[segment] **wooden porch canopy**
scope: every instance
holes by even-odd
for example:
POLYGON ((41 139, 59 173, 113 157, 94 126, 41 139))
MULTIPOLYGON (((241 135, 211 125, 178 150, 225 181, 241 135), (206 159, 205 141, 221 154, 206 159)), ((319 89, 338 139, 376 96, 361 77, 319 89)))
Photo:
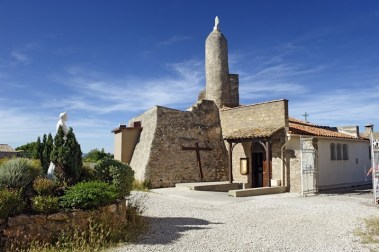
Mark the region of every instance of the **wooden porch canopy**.
MULTIPOLYGON (((270 144, 272 135, 276 133, 284 127, 261 127, 259 128, 248 128, 240 129, 233 131, 225 133, 223 139, 229 143, 229 183, 233 183, 232 162, 232 155, 234 147, 239 143, 249 142, 253 143, 258 142, 264 147, 266 155, 266 159, 268 162, 271 155, 271 149, 270 144)), ((270 164, 270 162, 267 163, 270 164)), ((269 170, 270 172, 270 167, 269 170)))

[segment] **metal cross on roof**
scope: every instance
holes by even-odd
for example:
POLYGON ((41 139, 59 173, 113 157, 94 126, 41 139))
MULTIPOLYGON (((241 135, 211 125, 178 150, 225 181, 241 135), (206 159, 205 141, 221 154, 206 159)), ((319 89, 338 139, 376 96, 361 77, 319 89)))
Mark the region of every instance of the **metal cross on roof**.
POLYGON ((310 115, 306 112, 301 116, 304 116, 305 120, 305 122, 308 122, 307 117, 310 115))

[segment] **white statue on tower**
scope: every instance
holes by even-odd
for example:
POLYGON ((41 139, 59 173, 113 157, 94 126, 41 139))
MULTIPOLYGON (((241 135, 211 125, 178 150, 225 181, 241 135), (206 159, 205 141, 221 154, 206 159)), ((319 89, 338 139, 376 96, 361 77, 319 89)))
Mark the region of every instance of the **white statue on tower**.
POLYGON ((213 30, 215 31, 219 31, 219 19, 217 15, 215 18, 215 24, 213 30))
MULTIPOLYGON (((58 131, 60 126, 62 126, 62 128, 64 135, 64 140, 68 139, 67 138, 68 130, 68 128, 65 122, 66 122, 68 118, 66 110, 65 112, 60 113, 59 118, 60 118, 57 123, 56 130, 57 133, 58 131)), ((54 179, 55 177, 54 173, 55 169, 55 166, 53 162, 50 162, 50 164, 47 173, 47 177, 51 179, 54 179)))

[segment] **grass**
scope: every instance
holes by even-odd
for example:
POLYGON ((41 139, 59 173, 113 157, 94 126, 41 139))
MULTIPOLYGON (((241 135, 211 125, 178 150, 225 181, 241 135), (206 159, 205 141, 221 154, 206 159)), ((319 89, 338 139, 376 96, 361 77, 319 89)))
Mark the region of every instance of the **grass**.
POLYGON ((150 181, 145 180, 141 181, 139 180, 135 180, 133 181, 132 190, 135 191, 139 191, 148 192, 151 187, 150 181))
POLYGON ((354 231, 355 235, 359 236, 361 239, 361 243, 365 244, 370 246, 370 251, 378 251, 377 248, 377 244, 379 244, 379 217, 369 217, 371 218, 364 219, 364 225, 362 228, 358 228, 354 231), (375 245, 376 249, 371 246, 375 245))

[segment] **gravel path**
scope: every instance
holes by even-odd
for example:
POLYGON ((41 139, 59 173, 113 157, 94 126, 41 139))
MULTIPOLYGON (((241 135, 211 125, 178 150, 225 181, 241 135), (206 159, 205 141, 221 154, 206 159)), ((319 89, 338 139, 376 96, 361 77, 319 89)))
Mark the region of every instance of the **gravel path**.
POLYGON ((188 191, 178 191, 179 189, 171 188, 154 190, 148 194, 146 204, 148 208, 145 214, 151 225, 150 230, 136 244, 127 244, 116 249, 116 251, 369 251, 368 247, 359 243, 359 238, 353 234, 354 229, 362 225, 362 219, 371 216, 379 216, 379 208, 372 203, 371 195, 347 194, 333 194, 305 197, 290 193, 244 198, 232 198, 223 193, 188 191))

